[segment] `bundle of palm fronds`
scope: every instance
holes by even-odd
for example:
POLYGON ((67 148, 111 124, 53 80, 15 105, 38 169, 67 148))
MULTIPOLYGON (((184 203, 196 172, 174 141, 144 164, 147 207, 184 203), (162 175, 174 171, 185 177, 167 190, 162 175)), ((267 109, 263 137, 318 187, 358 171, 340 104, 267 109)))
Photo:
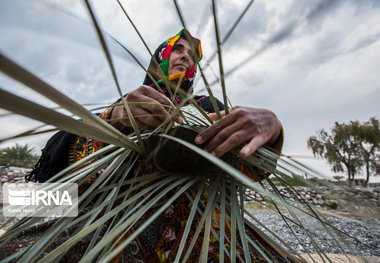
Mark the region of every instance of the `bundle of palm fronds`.
MULTIPOLYGON (((152 231, 149 227, 162 220, 162 214, 171 206, 177 209, 187 207, 182 223, 180 242, 172 259, 178 261, 199 260, 203 262, 209 260, 210 245, 217 243, 220 257, 219 261, 247 261, 290 262, 307 261, 291 247, 244 208, 246 189, 251 189, 263 195, 272 202, 285 221, 295 223, 313 241, 313 233, 304 227, 297 214, 301 212, 317 220, 336 241, 337 246, 346 246, 345 239, 340 240, 342 233, 333 227, 308 203, 291 202, 281 195, 269 175, 270 174, 284 185, 296 182, 316 188, 297 174, 306 169, 262 147, 253 155, 243 160, 238 157, 238 150, 230 152, 222 160, 214 157, 191 143, 197 134, 210 124, 203 112, 191 105, 180 108, 186 124, 139 134, 141 141, 135 136, 127 137, 63 95, 46 84, 2 56, 3 70, 20 80, 27 79, 29 87, 44 87, 42 93, 84 119, 88 124, 80 122, 4 91, 1 95, 2 104, 4 108, 85 136, 91 136, 110 143, 110 145, 83 159, 54 176, 47 182, 76 182, 81 190, 79 201, 79 214, 77 218, 65 217, 38 224, 40 218, 23 218, 11 227, 2 237, 2 255, 8 255, 7 260, 18 260, 22 262, 62 260, 81 261, 109 261, 129 257, 136 238, 152 231), (262 179, 273 188, 274 194, 255 181, 262 179), (250 177, 241 172, 241 166, 248 173, 250 177), (200 252, 194 259, 193 251, 200 252), (103 168, 103 174, 96 175, 103 168)), ((326 258, 318 244, 314 243, 316 251, 326 258)))
MULTIPOLYGON (((319 190, 315 185, 298 174, 314 173, 301 164, 263 147, 250 157, 243 159, 238 156, 239 149, 232 150, 221 159, 216 158, 192 143, 196 135, 213 122, 189 97, 172 112, 172 118, 154 131, 141 131, 134 126, 134 133, 127 136, 110 125, 36 76, 1 54, 0 59, 1 70, 7 75, 44 96, 83 120, 83 122, 3 90, 0 91, 0 104, 4 109, 78 135, 93 138, 109 145, 61 171, 47 182, 77 183, 80 191, 78 217, 65 217, 42 221, 39 217, 23 218, 15 222, 11 218, 2 225, 14 224, 1 236, 0 252, 3 262, 59 262, 77 261, 84 262, 128 262, 132 260, 143 260, 143 255, 156 254, 162 261, 187 262, 191 261, 210 262, 214 261, 227 262, 306 262, 311 259, 301 255, 292 247, 244 207, 247 188, 259 193, 272 203, 272 207, 288 225, 297 240, 299 234, 294 231, 295 227, 309 238, 319 256, 325 261, 330 261, 313 237, 318 234, 309 230, 300 218, 299 213, 314 219, 335 241, 336 246, 344 253, 351 247, 345 233, 330 224, 317 208, 300 198, 302 202, 294 202, 281 195, 277 185, 283 185, 296 192, 291 185, 300 184, 319 190), (162 226, 175 226, 181 234, 159 246, 153 239, 155 235, 163 235, 165 230, 162 226), (184 118, 184 125, 171 126, 172 119, 180 112, 184 118), (174 218, 170 211, 183 211, 180 217, 174 218), (158 247, 158 251, 149 251, 149 247, 158 247)), ((122 97, 107 45, 89 4, 87 3, 94 24, 105 52, 119 92, 122 97)), ((40 133, 33 129, 13 137, 40 133)), ((227 106, 227 98, 223 82, 224 101, 227 106)), ((124 100, 122 104, 128 108, 124 100)), ((348 237, 350 241, 356 238, 348 237)))

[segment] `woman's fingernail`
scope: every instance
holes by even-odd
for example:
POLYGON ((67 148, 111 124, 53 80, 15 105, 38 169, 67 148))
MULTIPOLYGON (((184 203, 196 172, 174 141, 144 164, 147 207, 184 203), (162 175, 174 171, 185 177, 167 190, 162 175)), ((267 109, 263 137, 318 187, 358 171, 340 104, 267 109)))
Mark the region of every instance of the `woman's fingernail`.
POLYGON ((177 123, 182 124, 183 124, 183 118, 181 117, 177 117, 176 120, 177 123))
POLYGON ((195 142, 198 144, 202 143, 202 137, 198 136, 195 138, 195 142))
POLYGON ((250 150, 251 149, 247 147, 243 149, 242 150, 241 152, 246 158, 249 154, 250 150))
POLYGON ((216 157, 216 154, 213 150, 210 154, 216 157))

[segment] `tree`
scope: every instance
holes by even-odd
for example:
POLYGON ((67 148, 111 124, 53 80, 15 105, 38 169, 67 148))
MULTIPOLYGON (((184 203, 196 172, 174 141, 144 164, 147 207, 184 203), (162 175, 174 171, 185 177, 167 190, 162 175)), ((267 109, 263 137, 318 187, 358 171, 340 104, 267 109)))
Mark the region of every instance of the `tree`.
POLYGON ((34 148, 35 147, 30 147, 27 143, 23 146, 19 145, 17 142, 15 146, 5 148, 0 151, 0 165, 8 166, 25 167, 29 167, 27 168, 33 167, 34 163, 35 164, 39 157, 38 156, 33 154, 34 148))
POLYGON ((380 175, 380 153, 379 155, 380 147, 380 128, 379 121, 375 117, 371 117, 369 121, 360 126, 358 131, 360 151, 361 156, 363 162, 365 166, 366 176, 366 180, 365 184, 367 185, 370 177, 370 172, 373 172, 374 175, 380 175))
POLYGON ((363 161, 360 155, 359 150, 360 145, 358 133, 360 129, 360 123, 356 121, 354 122, 351 121, 350 124, 341 124, 335 121, 335 127, 331 130, 331 134, 327 133, 324 129, 318 132, 317 136, 311 136, 307 142, 308 147, 313 151, 314 156, 319 156, 326 159, 332 166, 332 170, 335 172, 346 172, 350 186, 355 176, 363 165, 363 161))
POLYGON ((378 175, 380 174, 380 128, 379 121, 373 116, 370 120, 362 124, 357 121, 352 121, 348 124, 341 124, 335 121, 335 127, 332 129, 330 134, 323 130, 319 131, 317 136, 312 136, 309 138, 307 143, 309 148, 313 151, 314 156, 320 156, 326 159, 332 166, 332 171, 337 172, 346 171, 349 182, 350 183, 363 166, 365 166, 366 176, 366 180, 365 184, 367 185, 371 174, 378 175))

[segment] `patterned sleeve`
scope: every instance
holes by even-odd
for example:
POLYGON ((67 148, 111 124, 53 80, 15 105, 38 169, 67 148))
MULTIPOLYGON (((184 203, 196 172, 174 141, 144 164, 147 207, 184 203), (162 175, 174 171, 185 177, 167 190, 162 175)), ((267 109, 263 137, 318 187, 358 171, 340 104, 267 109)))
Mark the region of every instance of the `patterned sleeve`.
MULTIPOLYGON (((84 158, 90 154, 104 147, 106 144, 98 140, 95 140, 91 138, 86 137, 76 136, 74 140, 71 144, 69 148, 68 164, 70 165, 84 158)), ((104 120, 109 120, 111 116, 112 112, 112 106, 105 111, 101 114, 100 113, 99 117, 104 120)))

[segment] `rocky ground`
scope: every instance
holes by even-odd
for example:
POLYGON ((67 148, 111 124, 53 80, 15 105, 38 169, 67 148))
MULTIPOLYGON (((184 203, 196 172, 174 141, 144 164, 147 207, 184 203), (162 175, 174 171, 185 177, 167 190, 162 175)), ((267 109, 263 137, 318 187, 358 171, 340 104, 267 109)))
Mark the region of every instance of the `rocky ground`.
MULTIPOLYGON (((334 238, 344 238, 349 243, 350 247, 344 247, 341 249, 334 240, 317 220, 307 216, 298 215, 298 217, 306 229, 310 231, 312 239, 320 248, 324 253, 335 253, 342 254, 344 252, 351 255, 370 256, 380 256, 380 219, 369 219, 351 218, 327 217, 327 221, 336 228, 355 238, 355 240, 342 234, 340 237, 335 234, 334 238)), ((248 209, 257 219, 283 239, 293 248, 299 253, 317 253, 316 249, 312 242, 307 236, 302 229, 293 223, 288 221, 289 226, 293 228, 294 235, 279 214, 265 210, 260 212, 256 209, 248 209)))
POLYGON ((1 184, 4 183, 8 182, 9 183, 14 183, 21 182, 19 183, 25 182, 24 178, 26 174, 28 174, 32 169, 27 168, 9 167, 0 167, 0 180, 1 184))
MULTIPOLYGON (((297 213, 297 216, 306 229, 310 231, 312 239, 315 243, 324 253, 341 254, 346 253, 350 255, 361 256, 375 256, 375 261, 369 262, 380 262, 380 188, 371 188, 321 187, 317 189, 312 189, 305 187, 295 187, 291 188, 279 186, 278 188, 281 195, 288 200, 302 203, 307 202, 314 207, 325 213, 326 219, 331 225, 344 232, 355 239, 342 235, 332 237, 319 222, 311 217, 301 213, 297 213), (344 236, 349 245, 341 248, 337 244, 333 238, 341 238, 344 236)), ((315 246, 302 229, 290 221, 286 223, 278 213, 271 209, 273 206, 264 195, 250 190, 246 190, 246 208, 261 222, 289 244, 293 248, 299 253, 317 253, 315 246), (293 234, 289 227, 293 228, 293 234)), ((284 210, 284 214, 292 219, 291 215, 284 210)), ((345 260, 332 262, 349 262, 347 258, 345 260)), ((272 192, 268 186, 266 190, 272 192)))
MULTIPOLYGON (((375 256, 368 262, 380 262, 380 219, 377 215, 379 214, 380 197, 380 189, 376 188, 338 189, 323 187, 317 191, 303 187, 288 188, 284 187, 279 187, 281 195, 292 201, 301 202, 305 200, 316 207, 337 214, 337 216, 327 216, 328 222, 340 230, 357 239, 346 238, 350 246, 341 249, 323 227, 316 220, 298 213, 299 219, 310 232, 313 239, 324 253, 343 254, 343 251, 350 255, 371 256, 375 256), (369 207, 371 208, 354 215, 343 211, 351 211, 347 208, 349 203, 354 203, 354 207, 369 207), (343 214, 349 217, 345 218, 338 216, 343 214), (355 202, 350 202, 350 200, 355 200, 355 202), (358 214, 362 216, 357 217, 358 214)), ((287 222, 293 229, 295 236, 279 214, 270 209, 263 209, 263 207, 270 207, 270 202, 267 201, 264 195, 247 189, 246 194, 246 203, 245 207, 261 222, 287 242, 287 243, 299 253, 316 253, 315 247, 310 240, 298 226, 291 222, 287 222)), ((7 182, 24 182, 24 176, 31 170, 13 167, 8 168, 4 167, 0 167, 0 184, 7 182)), ((349 262, 346 257, 340 259, 332 262, 349 262)))
MULTIPOLYGON (((318 189, 311 189, 308 187, 303 187, 299 186, 291 187, 277 186, 278 190, 283 197, 291 201, 300 202, 307 202, 319 208, 336 208, 343 209, 349 205, 359 201, 361 206, 380 207, 380 188, 352 187, 351 188, 342 186, 338 187, 334 186, 329 187, 325 186, 318 187, 318 189)), ((253 201, 265 204, 268 199, 263 195, 265 194, 246 189, 245 193, 246 197, 246 201, 253 201)), ((273 193, 273 189, 266 185, 265 188, 268 192, 273 193)))
POLYGON ((24 180, 25 175, 29 173, 32 170, 28 168, 8 167, 0 166, 0 207, 1 209, 3 203, 2 186, 5 183, 25 183, 25 178, 24 180))

